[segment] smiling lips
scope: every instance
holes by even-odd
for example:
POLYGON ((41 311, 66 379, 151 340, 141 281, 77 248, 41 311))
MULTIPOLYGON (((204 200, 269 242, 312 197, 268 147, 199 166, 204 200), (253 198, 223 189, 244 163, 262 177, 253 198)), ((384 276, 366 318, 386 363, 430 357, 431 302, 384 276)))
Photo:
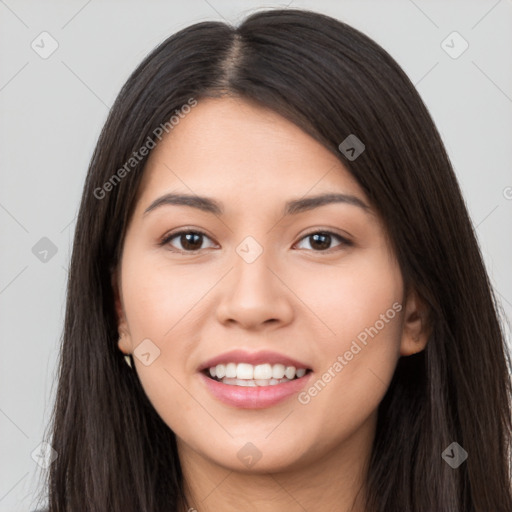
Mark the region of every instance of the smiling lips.
POLYGON ((210 392, 219 400, 231 406, 254 409, 267 407, 282 401, 300 390, 306 383, 312 370, 303 363, 274 352, 266 351, 251 354, 240 350, 235 350, 209 360, 200 366, 199 370, 202 378, 210 392))
POLYGON ((237 363, 231 362, 225 365, 219 364, 209 368, 209 373, 211 377, 228 385, 251 386, 268 386, 290 381, 296 378, 300 378, 304 376, 307 370, 306 368, 300 368, 298 369, 294 366, 285 366, 279 363, 272 365, 268 363, 258 365, 254 365, 246 363, 237 363))
POLYGON ((277 364, 281 364, 285 366, 293 366, 296 368, 309 368, 307 364, 276 352, 270 351, 249 352, 244 350, 232 350, 208 360, 203 363, 198 369, 200 371, 210 368, 219 364, 237 363, 246 363, 252 365, 257 365, 268 364, 272 365, 277 364))

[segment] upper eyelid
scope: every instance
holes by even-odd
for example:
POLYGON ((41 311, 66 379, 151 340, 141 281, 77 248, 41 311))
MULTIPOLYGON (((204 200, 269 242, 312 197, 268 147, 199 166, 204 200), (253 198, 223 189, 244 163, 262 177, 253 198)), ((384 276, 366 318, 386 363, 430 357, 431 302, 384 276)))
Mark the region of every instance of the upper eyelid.
POLYGON ((162 242, 170 240, 180 235, 188 233, 193 233, 200 234, 208 238, 213 241, 212 237, 205 232, 200 229, 196 228, 184 228, 174 232, 171 232, 162 236, 161 239, 162 242))
POLYGON ((350 241, 350 236, 348 235, 343 235, 336 232, 331 229, 325 229, 319 228, 321 229, 314 229, 303 234, 300 239, 301 240, 306 237, 314 234, 321 233, 325 233, 333 235, 343 240, 350 241))

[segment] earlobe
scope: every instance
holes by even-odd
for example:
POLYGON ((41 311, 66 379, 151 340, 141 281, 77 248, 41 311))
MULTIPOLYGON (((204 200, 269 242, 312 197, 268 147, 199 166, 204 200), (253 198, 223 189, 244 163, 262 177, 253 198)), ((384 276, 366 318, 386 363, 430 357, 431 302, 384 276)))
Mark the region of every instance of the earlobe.
POLYGON ((121 352, 126 355, 128 355, 132 353, 131 346, 129 341, 129 337, 123 333, 121 333, 118 340, 118 347, 121 352))
POLYGON ((408 294, 404 314, 400 354, 402 356, 407 356, 418 353, 425 349, 430 334, 430 330, 428 322, 428 309, 423 299, 420 298, 417 292, 414 290, 408 294))

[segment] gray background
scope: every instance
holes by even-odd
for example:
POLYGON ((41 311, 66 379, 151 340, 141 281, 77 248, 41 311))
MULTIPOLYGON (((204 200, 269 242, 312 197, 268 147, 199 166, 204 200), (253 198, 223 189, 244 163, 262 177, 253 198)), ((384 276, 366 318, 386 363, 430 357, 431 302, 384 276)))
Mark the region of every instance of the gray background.
MULTIPOLYGON (((152 48, 172 33, 195 22, 207 20, 240 21, 246 14, 262 7, 279 7, 289 3, 215 0, 161 1, 32 1, 0 0, 0 119, 1 163, 0 213, 2 264, 0 270, 0 511, 28 511, 34 506, 34 493, 39 487, 40 468, 30 456, 39 445, 51 409, 55 387, 55 372, 64 312, 65 285, 75 219, 88 162, 110 106, 128 75, 152 48), (41 44, 40 33, 47 30, 60 46, 45 60, 31 48, 32 41, 49 51, 50 39, 41 44), (57 254, 44 256, 31 249, 45 236, 57 247, 57 254)), ((418 89, 440 131, 459 178, 491 278, 508 319, 512 317, 512 167, 512 0, 439 2, 413 0, 389 1, 295 1, 289 7, 304 7, 329 14, 356 27, 377 41, 398 61, 418 89), (469 43, 468 49, 457 58, 450 57, 440 44, 455 30, 469 43)), ((455 40, 454 51, 462 46, 455 40)))

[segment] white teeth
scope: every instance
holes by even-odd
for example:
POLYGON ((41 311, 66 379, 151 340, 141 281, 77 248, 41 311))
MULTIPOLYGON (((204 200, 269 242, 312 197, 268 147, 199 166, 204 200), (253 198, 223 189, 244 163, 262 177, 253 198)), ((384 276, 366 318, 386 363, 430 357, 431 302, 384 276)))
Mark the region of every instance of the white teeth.
POLYGON ((220 379, 222 379, 225 375, 226 366, 222 364, 218 364, 216 367, 216 377, 220 379))
MULTIPOLYGON (((219 364, 209 369, 210 376, 219 380, 226 379, 232 380, 255 381, 271 382, 265 385, 273 385, 272 381, 279 383, 281 379, 286 379, 286 381, 293 380, 295 377, 300 378, 304 376, 307 370, 304 368, 297 368, 293 366, 285 366, 282 364, 276 364, 272 365, 267 363, 254 366, 247 363, 235 363, 231 362, 226 364, 219 364)), ((257 385, 262 385, 264 384, 254 384, 257 385)))
POLYGON ((253 366, 249 364, 243 363, 239 363, 236 368, 236 375, 237 379, 244 379, 249 380, 254 378, 254 373, 253 366))
POLYGON ((289 379, 293 379, 295 376, 296 369, 294 366, 290 366, 286 368, 285 373, 285 377, 289 379))
POLYGON ((234 381, 234 385, 245 387, 255 387, 256 385, 255 381, 251 380, 237 379, 232 379, 230 380, 234 381))
POLYGON ((226 372, 225 376, 228 378, 236 378, 237 374, 237 365, 234 363, 228 363, 226 366, 226 372))
POLYGON ((224 378, 220 381, 224 384, 245 387, 250 387, 271 386, 287 382, 290 382, 290 380, 286 378, 278 379, 264 379, 248 380, 232 378, 224 378))
POLYGON ((272 377, 275 379, 279 379, 284 377, 285 371, 285 366, 281 364, 274 364, 272 368, 272 377))
POLYGON ((263 365, 258 365, 254 367, 254 371, 253 378, 256 379, 268 379, 272 378, 273 370, 272 371, 272 366, 269 364, 261 364, 263 365))

